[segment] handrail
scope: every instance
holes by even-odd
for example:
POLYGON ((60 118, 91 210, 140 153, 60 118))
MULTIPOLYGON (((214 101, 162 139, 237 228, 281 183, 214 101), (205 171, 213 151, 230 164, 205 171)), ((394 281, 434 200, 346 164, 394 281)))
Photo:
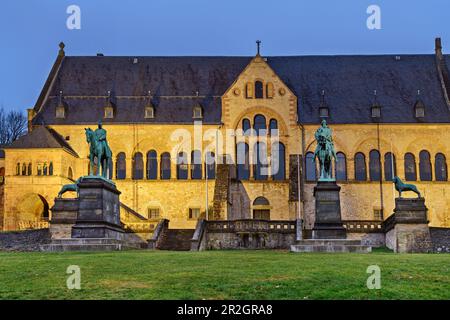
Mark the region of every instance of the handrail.
POLYGON ((168 219, 163 219, 158 223, 157 227, 156 227, 151 239, 148 240, 148 248, 151 249, 156 249, 159 241, 160 241, 165 231, 168 227, 169 221, 168 219))
POLYGON ((203 219, 199 219, 201 220, 198 220, 194 234, 191 240, 191 251, 199 251, 201 246, 201 243, 206 231, 206 224, 207 222, 203 219))

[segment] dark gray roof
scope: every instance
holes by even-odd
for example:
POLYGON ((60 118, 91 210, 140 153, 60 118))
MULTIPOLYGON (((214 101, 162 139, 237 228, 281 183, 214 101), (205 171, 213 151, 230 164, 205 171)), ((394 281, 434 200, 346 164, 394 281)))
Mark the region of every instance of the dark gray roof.
MULTIPOLYGON (((104 123, 117 122, 193 123, 192 109, 198 102, 204 108, 204 123, 221 123, 221 97, 252 59, 248 57, 65 57, 50 93, 41 110, 34 119, 34 124, 60 124, 93 123, 102 118, 108 90, 112 90, 117 115, 112 119, 104 119, 104 123), (58 104, 58 92, 62 90, 67 108, 66 119, 55 119, 55 109, 58 104), (144 105, 148 102, 147 93, 150 89, 153 95, 152 103, 155 107, 155 119, 144 119, 144 105), (200 97, 194 96, 197 90, 200 97), (137 58, 137 63, 132 62, 137 58)), ((373 56, 303 56, 267 57, 267 62, 280 77, 299 98, 298 108, 300 121, 304 123, 319 123, 320 94, 324 89, 326 103, 330 110, 330 123, 371 123, 370 108, 374 101, 374 90, 377 90, 377 101, 382 107, 382 123, 415 123, 414 110, 418 89, 426 108, 424 122, 450 123, 450 113, 444 99, 436 68, 435 55, 400 55, 399 61, 394 54, 373 56)))
POLYGON ((36 126, 32 131, 25 135, 20 137, 10 145, 4 149, 18 149, 41 148, 63 148, 77 157, 79 156, 77 154, 62 136, 61 136, 54 130, 45 126, 36 126))

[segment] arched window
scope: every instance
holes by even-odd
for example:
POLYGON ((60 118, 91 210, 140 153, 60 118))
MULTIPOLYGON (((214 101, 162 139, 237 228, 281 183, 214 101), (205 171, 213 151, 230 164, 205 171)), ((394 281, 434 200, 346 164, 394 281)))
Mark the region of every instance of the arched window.
POLYGON ((134 154, 134 155, 132 163, 133 173, 132 178, 135 180, 139 180, 143 179, 143 156, 141 152, 138 152, 134 154))
POLYGON ((177 156, 177 179, 182 180, 186 180, 188 177, 188 161, 187 154, 184 152, 180 152, 177 156))
POLYGON ((27 171, 27 175, 30 176, 32 175, 32 165, 30 162, 28 165, 27 171))
POLYGON ((151 150, 147 152, 146 172, 146 178, 149 180, 153 180, 157 179, 157 153, 155 150, 151 150))
POLYGON ((239 143, 238 143, 236 148, 237 168, 237 179, 240 180, 248 180, 250 176, 249 151, 249 147, 247 143, 241 142, 239 143))
POLYGON ((378 150, 371 150, 369 154, 369 170, 370 180, 373 181, 379 181, 381 178, 381 165, 380 154, 378 150))
POLYGON ((367 179, 366 163, 365 156, 364 154, 359 152, 355 154, 354 165, 355 163, 355 180, 358 181, 366 181, 367 179))
POLYGON ((310 152, 306 153, 305 161, 306 179, 308 181, 316 181, 317 179, 317 171, 316 162, 314 159, 314 154, 313 152, 310 152))
POLYGON ((384 169, 385 181, 392 181, 395 176, 397 176, 396 167, 396 161, 395 156, 393 153, 389 152, 385 154, 384 159, 384 169))
POLYGON ((269 124, 269 134, 274 136, 278 136, 278 123, 276 119, 270 119, 269 124))
POLYGON ((170 153, 166 152, 161 154, 160 167, 160 175, 161 179, 166 180, 167 180, 171 178, 171 160, 170 153))
POLYGON ((205 176, 209 179, 215 179, 215 156, 214 152, 207 152, 206 157, 206 174, 205 176))
POLYGON ((274 87, 272 83, 270 81, 268 84, 267 82, 266 88, 266 92, 267 98, 273 98, 274 96, 274 87))
POLYGON ((270 204, 268 200, 264 197, 258 197, 254 200, 253 205, 253 219, 262 220, 270 220, 270 204))
POLYGON ((437 153, 435 157, 435 177, 436 181, 448 181, 447 165, 445 156, 441 153, 437 153))
POLYGON ((264 94, 263 83, 260 81, 255 81, 255 98, 260 99, 262 99, 264 94))
POLYGON ((250 120, 245 118, 245 119, 242 120, 242 126, 243 134, 246 135, 251 135, 251 129, 250 131, 251 127, 250 120))
POLYGON ((336 155, 335 172, 335 177, 337 181, 346 181, 347 179, 347 175, 346 158, 345 154, 341 152, 338 152, 336 155))
POLYGON ((48 167, 46 162, 44 162, 43 167, 43 175, 46 176, 48 175, 48 167))
POLYGON ((246 98, 253 98, 253 84, 252 82, 248 82, 246 85, 246 98))
POLYGON ((427 150, 422 150, 419 155, 419 161, 420 159, 419 166, 420 180, 423 181, 431 181, 432 179, 432 172, 430 154, 427 150))
POLYGON ((21 174, 22 176, 26 176, 27 174, 27 166, 24 162, 22 165, 22 169, 21 174))
POLYGON ((73 172, 71 167, 69 167, 68 170, 68 175, 67 175, 70 180, 73 180, 73 172))
POLYGON ((416 181, 417 179, 416 166, 415 156, 411 153, 406 153, 405 156, 404 160, 405 174, 405 180, 408 181, 416 181))
POLYGON ((54 163, 50 162, 49 167, 49 175, 52 176, 53 174, 53 164, 54 163))
POLYGON ((268 176, 268 168, 267 151, 266 144, 261 142, 257 142, 254 146, 254 155, 253 160, 254 166, 254 179, 257 180, 266 180, 268 176))
POLYGON ((278 142, 277 142, 272 145, 271 162, 271 173, 273 180, 285 180, 285 148, 283 144, 278 142))
POLYGON ((202 179, 202 156, 200 151, 199 150, 195 150, 191 152, 191 179, 202 179))
POLYGON ((263 115, 257 114, 254 118, 254 129, 257 135, 260 136, 266 135, 267 128, 266 127, 266 119, 263 115))
POLYGON ((16 175, 20 175, 21 170, 21 166, 20 163, 17 163, 16 166, 16 175))
POLYGON ((125 179, 126 177, 126 160, 125 153, 121 152, 119 153, 118 154, 116 160, 116 179, 125 179))

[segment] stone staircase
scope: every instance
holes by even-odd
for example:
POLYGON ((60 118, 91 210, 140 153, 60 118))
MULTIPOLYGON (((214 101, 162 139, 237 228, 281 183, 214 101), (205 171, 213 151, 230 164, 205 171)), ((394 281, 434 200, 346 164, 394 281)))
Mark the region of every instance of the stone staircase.
POLYGON ((142 247, 136 243, 125 243, 121 240, 110 238, 66 238, 64 239, 53 239, 50 244, 43 245, 39 246, 41 251, 55 252, 74 251, 118 251, 132 249, 138 249, 142 247))
POLYGON ((167 229, 158 246, 157 245, 157 249, 163 250, 182 251, 189 251, 191 248, 191 240, 194 234, 195 230, 193 229, 167 229))
POLYGON ((373 250, 370 246, 362 245, 360 240, 338 239, 303 239, 305 240, 296 241, 296 244, 290 246, 290 252, 320 252, 339 253, 337 252, 346 253, 350 252, 355 253, 369 253, 373 250))

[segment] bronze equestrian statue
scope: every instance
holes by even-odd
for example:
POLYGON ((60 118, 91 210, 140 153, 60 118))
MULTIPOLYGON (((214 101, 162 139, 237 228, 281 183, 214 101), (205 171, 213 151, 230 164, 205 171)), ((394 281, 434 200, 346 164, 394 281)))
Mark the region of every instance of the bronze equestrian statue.
POLYGON ((402 192, 405 191, 411 191, 417 194, 419 199, 420 197, 421 199, 421 195, 416 186, 412 184, 404 184, 398 176, 395 176, 393 180, 393 181, 395 185, 395 189, 399 192, 399 196, 401 199, 402 195, 402 192))
POLYGON ((85 128, 86 138, 90 146, 90 155, 89 153, 90 166, 89 175, 94 175, 94 159, 97 158, 97 164, 99 168, 96 175, 100 175, 100 167, 101 169, 101 176, 106 179, 108 178, 109 165, 112 158, 112 154, 111 150, 108 145, 106 137, 106 130, 102 128, 102 123, 99 121, 97 130, 93 131, 89 128, 85 128))
POLYGON ((332 162, 333 158, 336 159, 336 153, 334 148, 334 144, 332 138, 332 131, 327 125, 326 120, 322 120, 321 126, 316 130, 315 137, 317 144, 315 151, 314 156, 312 160, 314 164, 317 157, 319 160, 320 170, 320 174, 319 181, 335 181, 332 176, 332 162))

